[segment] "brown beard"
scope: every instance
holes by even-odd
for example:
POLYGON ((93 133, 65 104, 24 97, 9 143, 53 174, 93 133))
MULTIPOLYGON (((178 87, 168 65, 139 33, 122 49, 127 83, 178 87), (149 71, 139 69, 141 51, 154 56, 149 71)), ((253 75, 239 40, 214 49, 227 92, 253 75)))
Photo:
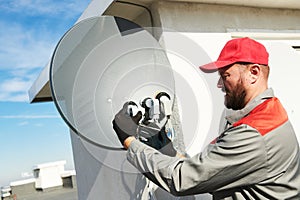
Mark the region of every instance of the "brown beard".
POLYGON ((239 110, 245 107, 245 102, 246 92, 244 87, 242 83, 242 82, 241 78, 240 81, 235 87, 232 91, 228 91, 226 88, 225 105, 228 109, 239 110))

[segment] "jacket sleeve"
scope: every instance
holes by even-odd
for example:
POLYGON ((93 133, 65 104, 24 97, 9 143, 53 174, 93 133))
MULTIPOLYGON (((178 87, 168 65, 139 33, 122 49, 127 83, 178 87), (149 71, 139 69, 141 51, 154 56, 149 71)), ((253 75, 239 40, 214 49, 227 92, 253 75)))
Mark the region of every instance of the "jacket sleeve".
POLYGON ((230 128, 219 137, 214 144, 209 144, 204 151, 190 158, 181 159, 167 156, 145 145, 138 141, 134 141, 130 146, 128 151, 127 160, 152 181, 161 187, 176 196, 206 193, 210 193, 222 190, 258 183, 266 178, 267 170, 267 155, 263 139, 260 133, 255 129, 243 124, 239 126, 230 128))

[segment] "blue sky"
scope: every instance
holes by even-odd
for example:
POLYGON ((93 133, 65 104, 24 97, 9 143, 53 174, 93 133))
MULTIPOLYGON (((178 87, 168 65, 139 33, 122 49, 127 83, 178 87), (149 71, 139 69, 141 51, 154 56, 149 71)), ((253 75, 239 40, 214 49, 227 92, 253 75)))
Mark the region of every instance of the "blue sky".
POLYGON ((32 167, 37 164, 61 160, 67 160, 66 169, 74 169, 72 154, 72 150, 68 128, 60 117, 53 102, 29 104, 28 97, 28 91, 32 84, 51 57, 54 47, 62 36, 75 22, 87 6, 90 0, 0 0, 0 142, 0 150, 1 154, 0 169, 0 186, 7 185, 11 181, 19 180, 25 178, 28 173, 32 172, 32 167))

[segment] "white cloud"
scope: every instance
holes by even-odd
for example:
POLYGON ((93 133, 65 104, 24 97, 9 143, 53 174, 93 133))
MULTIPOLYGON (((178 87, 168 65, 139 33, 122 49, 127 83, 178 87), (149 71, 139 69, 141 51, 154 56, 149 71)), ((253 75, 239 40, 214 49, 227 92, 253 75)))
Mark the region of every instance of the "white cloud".
POLYGON ((55 39, 51 38, 47 32, 40 31, 28 30, 20 25, 14 24, 9 25, 3 22, 0 22, 0 68, 1 72, 0 89, 0 101, 8 101, 21 102, 28 101, 28 91, 34 81, 37 77, 38 73, 40 70, 49 60, 56 43, 55 39))
POLYGON ((5 93, 7 94, 1 94, 0 97, 0 101, 7 102, 29 102, 29 98, 27 94, 23 93, 23 94, 5 93))
POLYGON ((5 74, 0 82, 0 101, 25 102, 29 102, 28 91, 37 75, 37 72, 33 72, 33 70, 23 69, 25 70, 18 70, 6 71, 2 70, 2 73, 5 74))
POLYGON ((59 39, 65 32, 60 29, 65 29, 67 28, 65 23, 69 24, 72 20, 76 20, 76 18, 84 10, 87 5, 87 0, 40 0, 12 0, 8 1, 4 0, 0 0, 0 8, 1 12, 5 11, 12 16, 0 19, 0 69, 6 68, 21 68, 44 67, 50 58, 55 47, 59 39), (14 20, 13 14, 18 17, 23 16, 24 21, 22 20, 14 20), (30 17, 31 15, 35 16, 34 18, 30 17))
POLYGON ((56 15, 60 14, 65 16, 63 17, 71 17, 80 13, 84 10, 81 10, 86 7, 89 1, 90 0, 34 0, 12 0, 8 1, 4 0, 7 1, 0 4, 0 9, 2 9, 11 12, 22 12, 27 15, 46 15, 50 14, 52 15, 56 15))
POLYGON ((18 126, 24 126, 29 124, 28 121, 25 121, 18 123, 18 126))
POLYGON ((18 24, 11 24, 3 22, 0 22, 0 44, 1 42, 0 51, 0 69, 23 68, 28 68, 43 67, 49 59, 56 44, 56 39, 50 36, 48 32, 44 30, 31 30, 18 24))
POLYGON ((1 72, 0 77, 0 101, 28 102, 28 91, 31 86, 38 75, 36 70, 34 73, 33 70, 40 69, 44 67, 50 59, 54 49, 59 39, 63 33, 61 29, 65 29, 66 23, 70 23, 71 18, 75 21, 75 16, 79 15, 85 8, 90 0, 4 0, 0 0, 0 9, 2 13, 5 13, 12 17, 0 19, 0 68, 1 72), (64 23, 55 24, 59 18, 64 23), (17 19, 22 18, 20 21, 14 19, 14 14, 17 19), (45 25, 43 20, 49 24, 45 25))
POLYGON ((42 31, 26 29, 27 28, 17 24, 9 24, 6 22, 0 22, 0 68, 1 72, 0 89, 0 101, 28 102, 28 91, 40 70, 48 61, 54 48, 56 41, 49 36, 48 33, 42 31))
POLYGON ((22 172, 21 175, 22 178, 29 178, 33 177, 33 172, 22 172))
POLYGON ((25 81, 19 78, 14 78, 5 81, 0 84, 0 91, 5 93, 8 92, 12 93, 17 92, 24 91, 28 90, 31 85, 31 81, 25 81))
POLYGON ((58 115, 4 115, 0 116, 0 118, 5 119, 49 119, 60 118, 60 116, 58 115))
POLYGON ((34 126, 39 127, 43 127, 45 125, 42 123, 37 123, 35 124, 34 125, 34 126))

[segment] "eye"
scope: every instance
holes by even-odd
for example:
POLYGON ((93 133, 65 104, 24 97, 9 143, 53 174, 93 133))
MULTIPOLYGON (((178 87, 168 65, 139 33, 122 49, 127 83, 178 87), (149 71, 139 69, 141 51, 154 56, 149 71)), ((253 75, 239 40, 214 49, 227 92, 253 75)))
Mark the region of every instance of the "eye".
POLYGON ((227 74, 223 74, 222 76, 221 74, 221 78, 224 80, 225 80, 231 75, 227 74))

